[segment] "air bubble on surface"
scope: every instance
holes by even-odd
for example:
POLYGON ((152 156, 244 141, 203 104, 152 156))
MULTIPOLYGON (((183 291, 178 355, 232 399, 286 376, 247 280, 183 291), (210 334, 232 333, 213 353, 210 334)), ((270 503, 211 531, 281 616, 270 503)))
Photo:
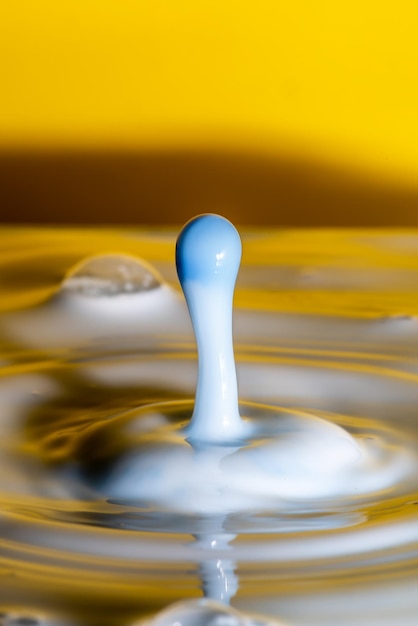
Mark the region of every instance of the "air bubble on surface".
POLYGON ((119 254, 108 254, 88 258, 82 261, 69 272, 62 285, 63 292, 91 298, 115 296, 123 294, 146 292, 158 288, 163 282, 157 271, 150 265, 141 259, 132 256, 119 254))
POLYGON ((115 254, 106 254, 87 258, 71 269, 62 282, 48 298, 32 307, 7 314, 0 321, 0 329, 21 345, 40 347, 44 350, 53 348, 84 349, 86 345, 99 347, 102 352, 112 346, 130 345, 137 340, 142 345, 145 338, 149 339, 160 333, 175 334, 189 330, 189 324, 184 303, 173 288, 166 282, 153 267, 142 260, 129 255, 115 254))

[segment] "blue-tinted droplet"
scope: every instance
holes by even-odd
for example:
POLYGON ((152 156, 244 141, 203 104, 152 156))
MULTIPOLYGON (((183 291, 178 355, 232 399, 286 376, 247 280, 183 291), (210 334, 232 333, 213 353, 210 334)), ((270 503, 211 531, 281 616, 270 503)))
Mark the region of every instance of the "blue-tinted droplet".
POLYGON ((203 443, 214 442, 228 444, 241 438, 243 425, 238 410, 237 383, 232 338, 232 309, 234 288, 241 257, 241 240, 235 227, 226 219, 217 215, 207 214, 193 219, 185 225, 178 238, 176 252, 177 270, 190 313, 198 349, 198 378, 193 416, 187 433, 189 441, 195 445, 203 443))

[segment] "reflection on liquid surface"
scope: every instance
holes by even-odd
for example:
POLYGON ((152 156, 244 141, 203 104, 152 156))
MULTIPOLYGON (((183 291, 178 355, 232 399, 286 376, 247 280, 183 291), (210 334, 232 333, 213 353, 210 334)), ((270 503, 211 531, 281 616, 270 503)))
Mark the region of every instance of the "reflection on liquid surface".
POLYGON ((301 442, 288 439, 276 456, 283 480, 273 494, 254 471, 246 477, 244 490, 239 461, 233 483, 203 482, 186 463, 180 488, 176 477, 184 457, 172 455, 176 430, 190 419, 196 378, 196 352, 189 319, 174 275, 174 234, 157 232, 55 231, 6 230, 2 233, 0 337, 2 341, 0 391, 1 466, 0 473, 0 607, 4 623, 121 624, 139 622, 198 624, 250 621, 306 626, 413 625, 418 613, 418 477, 416 456, 418 433, 418 234, 341 232, 243 233, 243 264, 237 285, 234 333, 242 416, 263 428, 287 431, 295 416, 342 429, 368 450, 369 466, 337 477, 326 447, 305 442, 304 468, 297 481, 289 472, 301 442), (325 468, 320 482, 314 480, 317 458, 325 468), (111 254, 86 266, 79 265, 84 258, 111 254), (147 491, 141 481, 150 469, 154 476, 147 491), (206 605, 193 602, 204 595, 210 600, 206 605), (157 498, 159 485, 170 486, 157 498), (138 256, 152 265, 136 264, 138 256))

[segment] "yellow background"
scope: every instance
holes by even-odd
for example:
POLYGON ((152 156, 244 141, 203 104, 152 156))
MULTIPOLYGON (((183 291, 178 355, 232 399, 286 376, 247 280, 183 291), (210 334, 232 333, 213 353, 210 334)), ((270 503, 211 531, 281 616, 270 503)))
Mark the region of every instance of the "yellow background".
POLYGON ((229 147, 314 157, 415 186, 418 180, 418 11, 416 2, 308 0, 243 2, 234 0, 15 0, 3 3, 0 12, 0 61, 1 65, 0 148, 160 148, 229 147))

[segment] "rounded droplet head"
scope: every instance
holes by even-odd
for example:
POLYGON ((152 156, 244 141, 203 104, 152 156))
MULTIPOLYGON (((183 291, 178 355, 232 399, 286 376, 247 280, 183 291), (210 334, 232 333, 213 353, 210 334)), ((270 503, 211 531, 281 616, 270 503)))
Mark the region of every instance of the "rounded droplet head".
POLYGON ((234 286, 240 263, 242 249, 240 236, 233 224, 223 217, 213 214, 203 214, 189 221, 181 231, 177 241, 176 252, 176 262, 179 279, 182 285, 188 281, 195 281, 205 284, 216 282, 234 286))

